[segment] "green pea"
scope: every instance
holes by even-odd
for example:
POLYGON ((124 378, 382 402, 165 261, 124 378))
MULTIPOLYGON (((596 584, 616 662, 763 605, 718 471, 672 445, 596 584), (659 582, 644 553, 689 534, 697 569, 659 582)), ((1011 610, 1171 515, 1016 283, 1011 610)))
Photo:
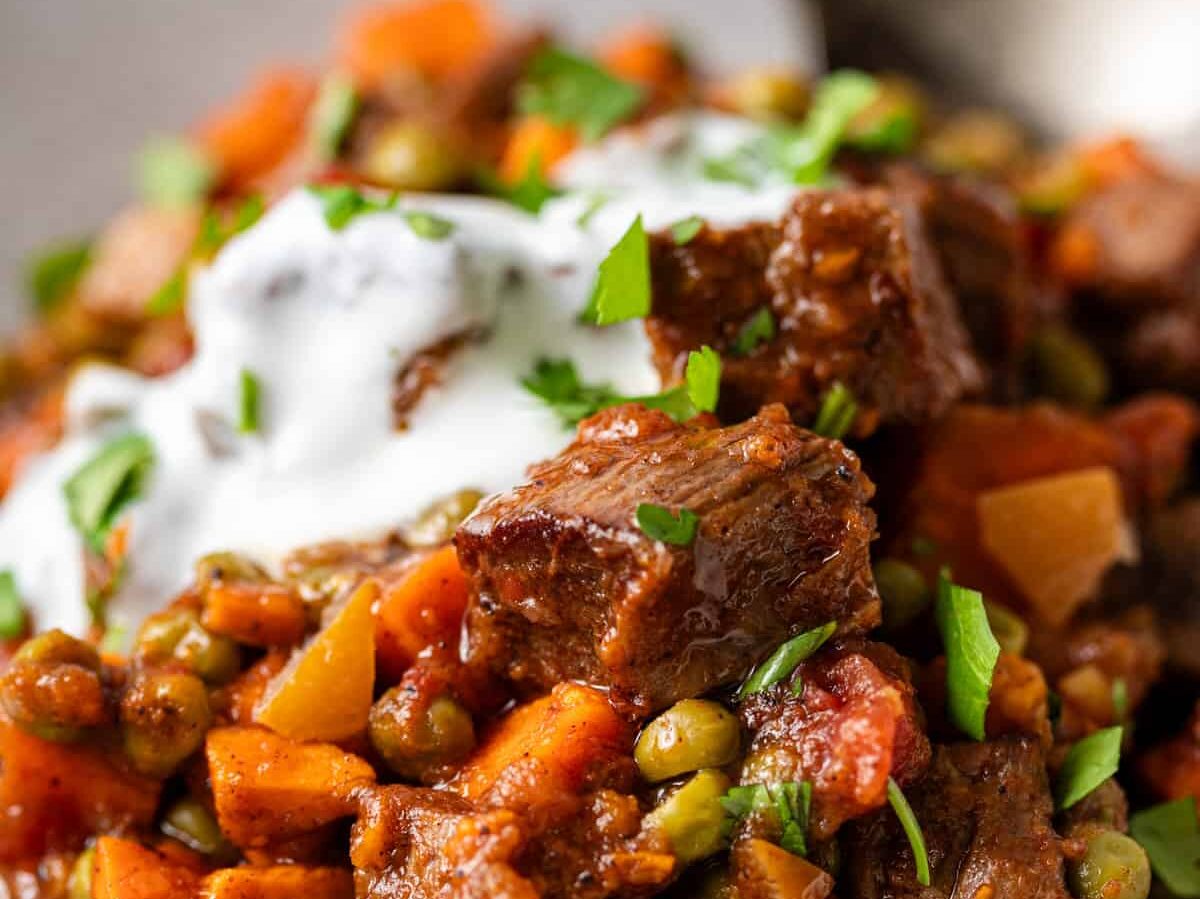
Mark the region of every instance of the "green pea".
POLYGON ((172 662, 180 663, 208 683, 219 684, 226 682, 239 672, 241 664, 241 657, 236 643, 228 637, 213 634, 203 627, 196 612, 190 609, 168 611, 152 616, 146 620, 137 638, 134 655, 144 666, 160 666, 172 662))
POLYGON ((125 752, 137 770, 148 775, 162 777, 171 773, 189 756, 201 746, 212 720, 206 687, 198 677, 188 674, 155 672, 138 674, 122 698, 120 710, 121 730, 125 752))
POLYGON ((64 664, 76 665, 92 671, 100 671, 100 658, 96 648, 57 629, 53 629, 37 635, 26 641, 13 656, 13 662, 25 661, 51 665, 64 664))
POLYGON ((401 535, 408 545, 416 547, 428 547, 440 545, 450 540, 458 527, 474 510, 483 497, 483 492, 467 489, 458 492, 434 502, 421 513, 412 524, 402 529, 401 535))
POLYGON ((803 116, 809 104, 810 87, 807 81, 788 72, 765 67, 748 70, 738 75, 727 85, 725 93, 733 110, 748 117, 761 120, 786 119, 797 119, 803 116))
POLYGON ((267 573, 251 559, 233 552, 218 552, 203 556, 194 564, 194 574, 197 585, 203 589, 215 582, 228 581, 259 583, 269 580, 267 573))
POLYGON ((931 594, 923 574, 914 566, 898 559, 889 557, 881 560, 874 565, 874 574, 877 588, 881 598, 884 623, 887 629, 893 631, 900 629, 913 621, 929 606, 931 594))
POLYGON ((202 803, 192 798, 186 798, 178 801, 171 806, 164 815, 160 828, 164 834, 179 841, 192 850, 208 856, 226 858, 230 856, 232 849, 231 844, 227 841, 214 817, 202 803))
POLYGON ((681 863, 687 864, 713 854, 724 847, 726 815, 720 801, 730 786, 730 779, 719 770, 706 769, 698 772, 682 786, 667 795, 645 818, 646 825, 662 830, 670 840, 676 855, 681 863))
POLYGON ((1085 409, 1095 408, 1103 402, 1109 391, 1109 376, 1105 363, 1098 353, 1088 342, 1072 331, 1062 326, 1049 325, 1041 329, 1029 342, 1028 359, 1034 386, 1038 393, 1069 406, 1085 409))
POLYGON ((453 184, 462 175, 456 152, 442 138, 426 125, 410 121, 399 121, 386 126, 372 141, 363 160, 362 171, 367 178, 382 185, 400 190, 425 191, 443 189, 453 184))
POLYGON ((1002 605, 990 602, 985 599, 984 603, 987 619, 993 634, 1003 651, 1015 655, 1022 655, 1028 642, 1028 627, 1022 618, 1002 605))
POLYGON ((644 778, 653 783, 704 768, 717 768, 732 762, 737 756, 740 745, 740 729, 737 719, 719 703, 696 699, 685 699, 672 706, 650 722, 639 735, 635 749, 634 758, 644 778))
POLYGON ((1114 830, 1103 830, 1088 839, 1087 849, 1082 859, 1070 865, 1068 872, 1069 885, 1076 899, 1147 899, 1151 885, 1151 871, 1148 859, 1143 849, 1131 838, 1114 830))
POLYGON ((368 722, 368 736, 375 749, 393 771, 402 777, 425 782, 440 768, 463 759, 475 746, 474 724, 469 712, 449 696, 437 696, 423 709, 425 699, 405 684, 400 684, 388 691, 373 705, 368 722))
POLYGON ((67 884, 67 899, 91 899, 95 850, 93 846, 89 846, 78 855, 69 874, 67 884))

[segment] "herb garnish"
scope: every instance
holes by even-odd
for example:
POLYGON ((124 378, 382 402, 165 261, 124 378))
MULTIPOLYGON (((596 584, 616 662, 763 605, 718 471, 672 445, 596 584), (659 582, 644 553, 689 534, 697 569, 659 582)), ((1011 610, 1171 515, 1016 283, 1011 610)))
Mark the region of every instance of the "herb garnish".
POLYGON ((150 204, 162 207, 174 207, 191 205, 202 200, 214 183, 216 174, 215 167, 198 147, 180 138, 163 137, 152 140, 142 149, 138 162, 139 184, 142 197, 150 204))
POLYGON ((800 663, 815 653, 829 638, 835 632, 837 624, 834 620, 819 627, 802 633, 790 639, 777 648, 767 660, 755 668, 736 694, 736 699, 740 701, 748 696, 767 689, 791 675, 800 663))
POLYGON ((899 821, 907 837, 914 857, 917 881, 921 886, 928 887, 931 882, 928 854, 921 827, 914 812, 899 786, 893 778, 889 777, 887 787, 888 800, 899 821))
POLYGON ((747 356, 761 344, 772 340, 776 334, 776 325, 774 317, 769 307, 764 306, 745 322, 739 330, 732 347, 735 356, 747 356))
POLYGON ((558 190, 546 180, 543 174, 540 154, 534 153, 527 164, 525 172, 520 180, 510 183, 501 178, 496 172, 485 168, 479 169, 476 174, 476 179, 484 190, 489 194, 536 215, 547 201, 561 195, 562 191, 558 190))
POLYGON ((648 242, 641 215, 638 216, 600 264, 596 281, 587 307, 580 317, 586 322, 601 325, 608 325, 632 319, 645 317, 651 310, 651 295, 648 242))
POLYGON ((411 230, 420 238, 436 241, 443 240, 454 231, 455 227, 453 222, 429 212, 423 211, 405 211, 404 217, 411 230))
POLYGON ((642 90, 637 86, 614 77, 591 61, 551 47, 534 57, 527 70, 525 80, 518 88, 517 103, 521 112, 528 115, 541 115, 555 124, 576 126, 585 140, 590 141, 597 139, 634 112, 642 101, 642 90))
POLYGON ((583 210, 576 219, 576 223, 578 227, 583 228, 587 227, 591 220, 600 209, 609 202, 609 197, 605 194, 596 192, 588 199, 587 204, 583 210))
POLYGON ((26 283, 28 292, 38 313, 46 313, 67 297, 78 282, 90 260, 91 250, 91 241, 74 241, 54 244, 40 251, 26 261, 26 283))
POLYGON ((641 503, 636 510, 636 520, 640 529, 652 539, 673 545, 684 546, 690 545, 695 538, 699 520, 698 516, 689 509, 681 507, 676 515, 665 507, 649 503, 641 503))
POLYGON ((985 737, 985 720, 993 674, 1000 652, 999 645, 990 629, 982 596, 979 592, 953 584, 944 569, 939 575, 936 617, 946 653, 947 705, 950 718, 959 729, 975 740, 982 741, 985 737))
POLYGON ((1197 819, 1196 798, 1189 796, 1140 811, 1132 815, 1129 822, 1130 833, 1146 852, 1154 872, 1171 893, 1181 899, 1198 899, 1200 895, 1200 824, 1197 819))
POLYGON ((240 374, 239 383, 239 406, 238 429, 242 434, 252 434, 258 432, 260 425, 260 383, 256 375, 251 370, 243 368, 240 374))
POLYGON ((21 636, 24 630, 26 617, 24 606, 16 586, 14 574, 9 570, 2 570, 0 574, 0 639, 13 639, 21 636))
POLYGON ((852 426, 858 412, 858 407, 853 395, 841 382, 835 382, 823 398, 822 403, 812 427, 813 432, 830 439, 842 439, 852 426))
POLYGON ((359 215, 389 210, 394 207, 398 199, 398 194, 392 194, 385 199, 379 200, 366 196, 355 187, 343 184, 336 185, 308 185, 308 191, 320 200, 324 217, 331 230, 338 231, 342 230, 359 215))
POLYGON ((810 814, 812 786, 809 781, 797 782, 783 782, 771 785, 757 784, 733 787, 720 800, 723 808, 735 821, 743 819, 754 812, 774 810, 781 827, 780 847, 793 854, 803 857, 807 854, 806 840, 810 814))
POLYGON ((141 495, 155 462, 153 446, 147 437, 135 432, 112 439, 70 478, 62 485, 70 520, 94 551, 103 553, 105 540, 123 509, 141 495))
POLYGON ((336 158, 360 105, 360 98, 352 80, 343 74, 333 73, 326 77, 321 83, 313 105, 309 123, 309 139, 319 158, 323 160, 331 160, 336 158))
POLYGON ((715 411, 719 395, 721 365, 719 356, 708 346, 689 354, 684 384, 655 395, 629 396, 619 394, 606 384, 586 384, 581 381, 573 362, 565 359, 543 359, 538 361, 532 374, 521 380, 525 389, 542 399, 570 428, 605 408, 631 402, 661 411, 680 422, 691 419, 701 412, 715 411))
POLYGON ((699 216, 693 215, 678 221, 669 226, 669 231, 676 246, 683 246, 692 241, 704 225, 704 220, 699 216))
POLYGON ((1070 749, 1056 777, 1055 796, 1059 809, 1068 809, 1087 796, 1118 770, 1123 730, 1122 726, 1113 726, 1096 732, 1078 741, 1070 749))

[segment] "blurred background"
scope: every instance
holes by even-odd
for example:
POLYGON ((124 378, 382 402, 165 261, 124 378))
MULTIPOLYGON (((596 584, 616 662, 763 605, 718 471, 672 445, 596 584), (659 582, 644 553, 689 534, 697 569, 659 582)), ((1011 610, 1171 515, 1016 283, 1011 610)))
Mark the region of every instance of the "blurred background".
MULTIPOLYGON (((905 0, 575 0, 494 0, 505 14, 549 23, 575 42, 590 43, 623 24, 645 18, 667 23, 705 68, 717 74, 753 64, 783 64, 818 73, 829 64, 907 69, 953 103, 998 103, 1014 110, 1045 137, 1085 136, 1120 129, 1138 131, 1175 158, 1200 163, 1200 3, 1195 0, 905 0)), ((328 0, 5 0, 0 6, 0 120, 0 165, 10 214, 0 218, 0 329, 11 328, 25 308, 20 285, 22 259, 51 237, 87 235, 131 195, 133 159, 149 134, 177 131, 236 90, 262 64, 283 59, 317 63, 327 58, 336 22, 349 4, 328 0)))

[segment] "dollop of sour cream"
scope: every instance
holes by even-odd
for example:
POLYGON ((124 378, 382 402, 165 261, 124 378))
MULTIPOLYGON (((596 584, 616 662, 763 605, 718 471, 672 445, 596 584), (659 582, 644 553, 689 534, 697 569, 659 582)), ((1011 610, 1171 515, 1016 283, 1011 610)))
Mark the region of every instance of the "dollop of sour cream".
POLYGON ((302 189, 283 199, 254 227, 228 244, 209 268, 193 277, 188 310, 196 344, 193 360, 170 376, 150 380, 112 367, 90 366, 77 373, 68 392, 66 436, 56 448, 29 461, 0 509, 0 570, 10 569, 39 626, 86 629, 82 540, 69 521, 61 485, 112 437, 132 431, 146 435, 154 446, 156 465, 141 497, 126 509, 128 567, 109 606, 112 622, 132 626, 188 582, 196 557, 231 548, 270 564, 289 550, 321 540, 375 538, 418 514, 428 503, 466 487, 498 492, 520 482, 528 465, 561 451, 573 434, 520 383, 541 357, 569 357, 587 381, 606 382, 629 394, 653 393, 661 387, 640 322, 600 328, 579 324, 600 262, 638 213, 650 230, 695 215, 724 226, 779 217, 797 189, 784 183, 754 187, 704 179, 702 160, 728 153, 757 132, 750 122, 707 113, 665 118, 578 152, 559 172, 566 193, 533 217, 501 202, 481 198, 412 196, 392 211, 361 215, 339 232, 328 228, 318 199, 302 189), (395 373, 420 350, 464 332, 479 334, 449 357, 441 384, 424 393, 404 430, 395 430, 391 406, 395 373), (251 371, 260 384, 260 428, 254 435, 236 432, 241 372, 251 371), (414 209, 431 212, 453 223, 453 233, 438 241, 416 235, 403 214, 414 209))

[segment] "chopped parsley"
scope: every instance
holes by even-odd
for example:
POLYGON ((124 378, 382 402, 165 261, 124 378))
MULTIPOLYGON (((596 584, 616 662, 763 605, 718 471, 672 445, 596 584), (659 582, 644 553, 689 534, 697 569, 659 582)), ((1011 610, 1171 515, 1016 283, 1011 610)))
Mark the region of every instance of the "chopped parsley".
POLYGON ((789 677, 800 663, 815 653, 829 638, 836 631, 837 623, 832 621, 819 627, 802 633, 790 639, 777 648, 767 660, 755 668, 739 690, 736 697, 739 701, 748 696, 765 690, 789 677))
POLYGON ((776 323, 770 308, 765 306, 760 309, 742 325, 735 338, 732 349, 735 356, 746 356, 753 352, 758 346, 773 339, 776 334, 776 323))
POLYGON ((755 812, 773 812, 778 819, 781 829, 780 846, 788 852, 803 857, 807 855, 807 833, 811 808, 812 785, 809 781, 797 782, 792 781, 769 785, 757 784, 733 787, 721 799, 721 804, 727 814, 736 821, 743 819, 755 812))
POLYGON ((726 156, 705 159, 702 166, 702 173, 705 178, 711 181, 735 184, 747 187, 754 187, 764 173, 764 166, 759 154, 757 143, 738 149, 726 156))
POLYGON ((636 520, 640 529, 652 539, 673 545, 688 546, 694 541, 699 521, 698 516, 689 509, 681 507, 676 515, 665 507, 649 503, 641 503, 636 510, 636 520))
POLYGON ((78 282, 91 258, 91 242, 86 240, 58 243, 39 251, 26 262, 26 280, 27 290, 37 312, 45 314, 69 295, 78 282))
POLYGON ((442 240, 449 236, 455 229, 454 223, 444 218, 425 211, 405 211, 404 217, 411 230, 420 238, 437 241, 442 240))
POLYGON ((182 309, 187 295, 188 265, 185 263, 176 270, 150 298, 146 307, 147 313, 152 316, 164 316, 173 314, 182 309))
POLYGON ((676 222, 669 226, 669 230, 676 246, 683 246, 691 242, 698 234, 704 224, 704 220, 699 216, 693 215, 676 222))
POLYGON ((129 433, 111 440, 62 485, 71 522, 94 551, 103 552, 105 540, 125 507, 141 496, 155 462, 154 448, 148 438, 141 434, 129 433))
POLYGON ((1000 654, 1000 648, 990 628, 982 596, 979 592, 955 585, 951 582, 947 571, 943 570, 939 576, 936 618, 943 641, 947 663, 946 675, 947 709, 951 720, 963 733, 981 742, 985 737, 985 720, 994 670, 1000 654))
POLYGON ((260 426, 260 383, 256 375, 248 369, 243 369, 240 374, 239 383, 239 405, 238 430, 244 434, 258 433, 260 426))
POLYGON ((661 411, 680 422, 691 419, 701 412, 713 412, 718 402, 721 364, 719 356, 708 346, 689 354, 684 384, 655 395, 629 396, 619 394, 606 384, 586 384, 582 382, 573 363, 565 359, 543 359, 538 361, 532 374, 521 380, 522 386, 544 402, 570 427, 608 407, 633 402, 661 411))
POLYGON ((1171 893, 1181 899, 1200 899, 1200 824, 1197 819, 1196 798, 1189 796, 1140 811, 1132 815, 1129 822, 1130 833, 1146 852, 1154 872, 1171 893))
POLYGON ((216 175, 215 167, 199 148, 183 139, 165 137, 152 140, 142 149, 138 162, 139 187, 143 199, 152 205, 163 207, 187 206, 203 200, 214 183, 216 175))
POLYGON ((1055 785, 1055 797, 1059 809, 1071 808, 1118 771, 1123 730, 1122 726, 1114 726, 1096 732, 1076 742, 1069 751, 1057 775, 1055 785))
POLYGON ((581 316, 584 321, 599 325, 608 325, 647 316, 651 308, 651 293, 648 242, 641 215, 638 215, 624 234, 612 248, 599 267, 597 278, 587 307, 581 316))
POLYGON ((900 823, 907 837, 914 857, 917 881, 921 886, 928 887, 932 881, 927 850, 921 827, 912 808, 899 786, 893 778, 889 777, 887 787, 888 800, 900 823))
POLYGON ((0 574, 0 639, 13 639, 22 635, 25 627, 26 616, 24 606, 17 588, 14 574, 9 570, 2 570, 0 574))
POLYGON ((587 204, 583 210, 576 219, 576 224, 581 228, 587 227, 591 220, 602 207, 608 203, 610 198, 605 194, 597 192, 588 199, 587 204))
POLYGON ((480 169, 477 173, 476 177, 482 188, 488 193, 530 213, 536 215, 547 201, 561 195, 562 192, 549 183, 543 175, 540 154, 535 153, 531 156, 525 172, 521 179, 512 183, 508 183, 492 170, 480 169))
POLYGON ((830 439, 842 439, 852 426, 858 412, 858 405, 852 393, 840 382, 835 382, 823 398, 822 403, 812 427, 813 432, 830 439))
POLYGON ((312 108, 309 124, 309 139, 319 158, 323 160, 331 160, 336 158, 360 105, 360 98, 352 80, 343 74, 333 72, 322 81, 312 108))
POLYGON ((555 124, 576 126, 584 140, 593 141, 633 114, 642 102, 642 90, 637 86, 614 77, 591 61, 551 47, 539 53, 530 63, 523 83, 518 87, 517 104, 522 114, 542 116, 555 124))
POLYGON ((398 194, 393 194, 383 200, 377 200, 362 193, 355 187, 343 184, 336 185, 308 185, 308 191, 320 200, 324 217, 329 227, 335 231, 343 230, 349 223, 362 214, 385 211, 393 208, 398 198, 398 194))

